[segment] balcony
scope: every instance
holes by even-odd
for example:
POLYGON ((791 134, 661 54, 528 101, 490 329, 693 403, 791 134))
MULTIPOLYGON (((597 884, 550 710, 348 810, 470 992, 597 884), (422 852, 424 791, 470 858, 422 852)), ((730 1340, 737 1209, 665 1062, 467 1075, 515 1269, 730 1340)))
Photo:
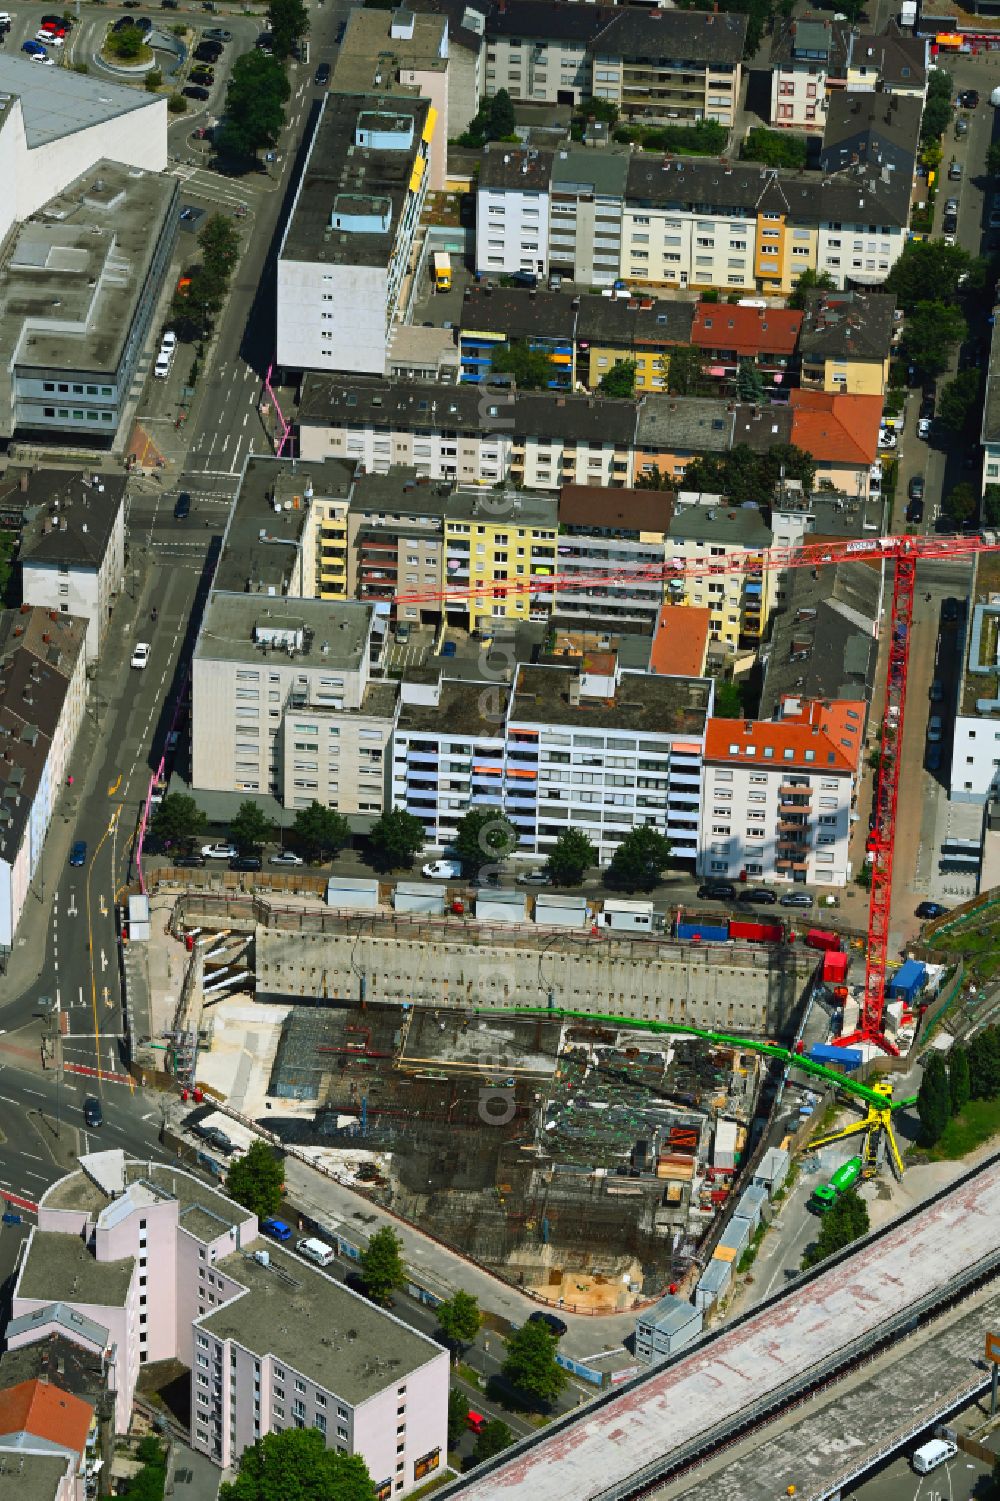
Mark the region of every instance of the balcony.
POLYGON ((812 798, 812 787, 793 784, 781 784, 778 790, 779 796, 783 801, 783 806, 795 807, 801 804, 797 802, 784 804, 784 800, 790 798, 808 801, 812 798))

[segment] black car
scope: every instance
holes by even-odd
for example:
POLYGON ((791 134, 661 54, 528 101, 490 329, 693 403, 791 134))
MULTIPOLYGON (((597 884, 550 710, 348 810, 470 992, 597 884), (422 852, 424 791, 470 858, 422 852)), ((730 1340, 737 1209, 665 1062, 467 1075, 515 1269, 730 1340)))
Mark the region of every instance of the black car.
POLYGON ((176 10, 178 7, 179 0, 161 0, 161 7, 167 9, 176 10))
POLYGON ((138 17, 135 22, 137 28, 144 36, 149 34, 152 29, 152 24, 148 17, 138 17))
POLYGON ((913 500, 908 505, 905 513, 907 522, 914 524, 918 524, 922 523, 924 516, 924 502, 921 500, 913 500))
POLYGON ((273 51, 273 34, 269 32, 261 32, 258 37, 255 44, 256 49, 268 56, 272 55, 273 51))
POLYGON ((933 420, 935 413, 935 401, 933 396, 928 397, 926 396, 922 399, 919 411, 919 419, 933 420))
POLYGON ((942 618, 945 623, 954 623, 958 621, 959 617, 959 602, 953 598, 945 598, 942 604, 942 618))
POLYGON ((213 64, 217 63, 221 55, 222 49, 218 44, 203 42, 196 47, 193 54, 194 58, 198 61, 213 64))
POLYGON ((928 900, 920 903, 915 910, 915 914, 918 918, 930 920, 945 915, 949 910, 946 906, 934 901, 928 900))
POLYGON ((215 78, 214 69, 210 66, 205 64, 199 64, 197 67, 193 68, 189 76, 189 81, 197 85, 202 86, 209 87, 214 84, 215 78))
POLYGON ((975 109, 979 107, 980 97, 978 90, 970 89, 962 92, 959 97, 959 102, 962 107, 968 109, 975 109))
POLYGON ((218 1127, 208 1127, 202 1134, 205 1141, 225 1155, 231 1155, 235 1148, 230 1138, 218 1127))
POLYGON ((538 278, 535 273, 527 271, 520 270, 510 275, 510 281, 513 285, 527 288, 530 290, 537 290, 538 278))
POLYGON ((112 29, 113 33, 119 33, 131 27, 135 26, 135 19, 130 16, 123 16, 114 23, 112 29))
POLYGON ((335 40, 335 44, 339 45, 343 42, 347 27, 346 21, 340 23, 337 29, 335 40))
POLYGON ((83 1104, 83 1113, 86 1126, 96 1128, 103 1126, 103 1114, 100 1101, 94 1097, 86 1097, 83 1104))
POLYGON ((187 85, 180 91, 184 96, 202 102, 206 101, 210 98, 209 90, 196 85, 187 85))
POLYGON ((184 854, 175 856, 172 863, 177 867, 186 868, 204 868, 206 864, 206 858, 198 854, 184 854))
POLYGON ((567 1333, 568 1326, 556 1316, 546 1311, 537 1310, 529 1316, 528 1322, 544 1323, 558 1339, 567 1333))
POLYGON ((175 519, 184 519, 189 515, 191 502, 189 492, 180 492, 175 503, 173 515, 175 519))
POLYGON ((240 856, 231 860, 229 867, 232 871, 251 872, 258 872, 263 868, 260 856, 240 856))
POLYGON ((331 73, 330 65, 325 62, 321 62, 317 68, 314 77, 314 84, 317 86, 324 86, 328 84, 330 79, 331 73))
POLYGON ((957 215, 953 214, 946 214, 943 219, 942 224, 942 232, 946 235, 956 235, 958 226, 957 215))
POLYGON ((908 488, 908 497, 910 501, 920 501, 924 500, 925 486, 924 476, 917 475, 911 478, 908 488))
POLYGON ((755 888, 751 887, 740 891, 738 898, 739 902, 750 904, 772 905, 777 903, 777 896, 775 892, 766 888, 755 888))
POLYGON ((704 900, 731 901, 736 900, 736 889, 732 883, 724 881, 708 881, 699 886, 697 893, 698 898, 704 900))

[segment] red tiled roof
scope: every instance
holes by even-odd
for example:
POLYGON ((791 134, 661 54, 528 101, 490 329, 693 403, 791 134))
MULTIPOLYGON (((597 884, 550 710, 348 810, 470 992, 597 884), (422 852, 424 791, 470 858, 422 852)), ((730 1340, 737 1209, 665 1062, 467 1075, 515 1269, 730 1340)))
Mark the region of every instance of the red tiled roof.
POLYGON ((0 1390, 0 1436, 25 1433, 79 1453, 83 1452, 94 1414, 93 1408, 85 1401, 45 1381, 36 1379, 0 1390))
POLYGON ((710 719, 706 726, 704 761, 821 772, 851 772, 857 769, 862 743, 866 709, 862 702, 805 700, 786 698, 781 705, 781 718, 764 721, 710 719))
POLYGON ((650 670, 662 675, 699 677, 704 674, 706 655, 711 622, 711 610, 707 607, 678 604, 666 604, 660 611, 650 653, 650 670))
POLYGON ((794 353, 803 317, 803 312, 787 309, 749 307, 710 303, 697 303, 690 340, 695 346, 707 349, 733 349, 739 355, 748 357, 763 353, 790 355, 794 353))
POLYGON ((791 442, 824 463, 843 463, 851 465, 871 465, 878 455, 878 435, 883 406, 882 397, 796 389, 789 394, 792 413, 791 442))

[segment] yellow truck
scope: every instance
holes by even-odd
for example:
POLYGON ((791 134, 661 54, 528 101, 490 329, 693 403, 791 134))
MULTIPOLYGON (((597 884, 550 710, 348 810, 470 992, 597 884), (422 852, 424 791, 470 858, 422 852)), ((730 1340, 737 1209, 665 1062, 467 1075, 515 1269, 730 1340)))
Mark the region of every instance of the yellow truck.
POLYGON ((442 252, 438 252, 433 254, 433 270, 435 290, 441 292, 450 290, 452 285, 452 276, 450 254, 442 252))

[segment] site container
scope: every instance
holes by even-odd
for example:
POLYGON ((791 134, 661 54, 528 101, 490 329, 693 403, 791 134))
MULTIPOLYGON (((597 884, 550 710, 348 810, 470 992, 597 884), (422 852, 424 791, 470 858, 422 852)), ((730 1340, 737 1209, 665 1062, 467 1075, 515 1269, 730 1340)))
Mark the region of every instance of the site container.
POLYGON ((710 1309, 725 1292, 730 1284, 732 1273, 731 1263, 713 1258, 709 1263, 699 1280, 695 1292, 695 1307, 703 1311, 710 1309))
POLYGON ((888 985, 889 994, 896 999, 902 999, 911 1005, 926 982, 926 966, 922 962, 912 959, 906 961, 893 975, 888 985))
POLYGON ((835 985, 841 984, 846 980, 850 961, 850 957, 846 952, 839 951, 824 953, 822 976, 824 983, 835 985))
POLYGON ((635 1330, 635 1355, 646 1363, 655 1363, 692 1343, 702 1331, 703 1313, 686 1300, 668 1293, 664 1298, 637 1318, 635 1330))
POLYGON ((522 892, 511 889, 490 889, 477 892, 475 902, 475 914, 478 921, 498 923, 522 923, 526 921, 527 896, 522 892))
POLYGON ((816 1044, 808 1051, 811 1061, 834 1067, 841 1067, 847 1071, 860 1067, 863 1061, 863 1053, 859 1050, 827 1044, 816 1044))
POLYGON ((842 946, 839 934, 825 929, 814 928, 807 931, 804 942, 807 946, 821 951, 834 952, 840 951, 842 946))
POLYGON ((755 942, 780 942, 783 937, 783 929, 780 923, 772 923, 757 921, 732 919, 729 924, 729 935, 731 939, 755 942))
POLYGON ((443 886, 415 882, 397 881, 393 893, 393 909, 398 912, 440 915, 444 912, 446 891, 443 886))
POLYGON ((749 1242, 751 1231, 749 1222, 745 1219, 733 1217, 728 1224, 716 1249, 716 1255, 732 1252, 733 1257, 738 1260, 749 1242))
POLYGON ((718 924, 706 921, 690 920, 676 923, 676 937, 680 940, 696 940, 704 942, 726 942, 729 938, 729 923, 718 924))
POLYGON ((541 892, 536 896, 534 914, 536 923, 543 926, 563 926, 580 928, 586 926, 590 920, 587 899, 581 896, 570 896, 541 892))
POLYGON ((753 1176, 753 1185, 765 1188, 771 1195, 781 1187, 787 1175, 789 1167, 789 1153, 784 1148, 772 1147, 764 1153, 753 1176))
POLYGON ((367 910, 374 910, 378 909, 379 885, 377 879, 342 877, 330 877, 327 882, 326 900, 328 905, 334 908, 345 908, 367 910))
POLYGON ((603 927, 627 931, 650 932, 662 925, 662 916, 655 912, 652 901, 615 901, 604 901, 601 917, 603 927))
POLYGON ((734 1120, 720 1119, 716 1121, 712 1161, 714 1167, 732 1168, 735 1164, 737 1145, 737 1126, 734 1120))
POLYGON ((734 1214, 734 1218, 744 1219, 749 1222, 752 1234, 759 1226, 764 1206, 768 1200, 767 1189, 751 1184, 744 1191, 738 1200, 734 1214))

